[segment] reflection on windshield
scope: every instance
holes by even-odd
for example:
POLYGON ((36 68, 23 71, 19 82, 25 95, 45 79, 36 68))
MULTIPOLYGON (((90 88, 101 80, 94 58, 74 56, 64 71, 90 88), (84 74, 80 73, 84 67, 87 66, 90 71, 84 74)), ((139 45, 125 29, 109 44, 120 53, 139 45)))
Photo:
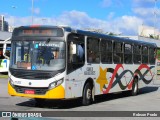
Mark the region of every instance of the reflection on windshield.
POLYGON ((64 42, 59 42, 51 41, 47 43, 44 41, 34 41, 28 42, 30 41, 23 41, 25 42, 19 41, 21 42, 13 42, 13 48, 11 60, 11 67, 14 68, 20 69, 37 70, 51 70, 49 71, 56 70, 60 70, 64 68, 65 66, 65 46, 64 42))

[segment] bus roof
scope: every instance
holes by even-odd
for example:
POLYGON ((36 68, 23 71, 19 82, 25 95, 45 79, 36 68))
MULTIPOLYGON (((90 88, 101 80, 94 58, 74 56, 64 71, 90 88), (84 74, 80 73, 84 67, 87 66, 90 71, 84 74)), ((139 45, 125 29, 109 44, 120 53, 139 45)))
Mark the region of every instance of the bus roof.
POLYGON ((125 38, 113 36, 99 33, 88 31, 78 29, 74 29, 70 27, 66 26, 53 26, 49 25, 51 26, 43 25, 33 25, 29 26, 21 26, 17 28, 14 29, 18 29, 33 28, 63 28, 65 31, 79 34, 85 35, 87 36, 100 38, 109 40, 113 40, 119 42, 123 42, 131 44, 143 45, 146 46, 144 45, 151 47, 157 47, 156 43, 143 41, 144 40, 136 40, 125 38))
POLYGON ((72 31, 78 34, 82 34, 87 36, 100 38, 109 40, 113 40, 117 42, 123 42, 131 44, 144 45, 152 47, 157 47, 156 43, 143 41, 144 40, 136 40, 125 38, 113 36, 99 33, 89 31, 81 30, 76 29, 78 30, 76 30, 71 28, 69 29, 70 28, 65 28, 66 31, 72 32, 72 31))
POLYGON ((11 38, 12 33, 10 32, 0 31, 0 41, 4 41, 9 38, 11 38))

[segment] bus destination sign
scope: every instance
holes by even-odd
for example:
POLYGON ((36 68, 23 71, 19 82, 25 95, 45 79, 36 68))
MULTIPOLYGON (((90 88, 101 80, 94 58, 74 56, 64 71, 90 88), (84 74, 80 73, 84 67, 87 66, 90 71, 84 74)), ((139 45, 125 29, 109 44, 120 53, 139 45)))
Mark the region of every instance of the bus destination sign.
POLYGON ((18 29, 14 30, 13 34, 15 35, 13 36, 50 36, 59 37, 63 37, 63 30, 61 28, 57 28, 47 29, 48 28, 41 29, 35 28, 37 29, 33 28, 35 29, 31 28, 32 29, 24 29, 26 28, 22 29, 18 29))
POLYGON ((50 30, 23 30, 23 34, 26 35, 31 35, 35 34, 42 35, 52 35, 53 34, 53 30, 49 29, 50 30))

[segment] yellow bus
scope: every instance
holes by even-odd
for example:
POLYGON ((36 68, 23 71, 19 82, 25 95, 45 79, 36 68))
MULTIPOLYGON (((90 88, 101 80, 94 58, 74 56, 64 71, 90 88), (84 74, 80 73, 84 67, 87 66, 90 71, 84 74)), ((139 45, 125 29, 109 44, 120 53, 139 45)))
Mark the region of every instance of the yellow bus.
POLYGON ((69 27, 55 26, 23 26, 14 29, 13 34, 11 40, 11 59, 9 68, 9 72, 8 91, 11 96, 19 96, 23 97, 34 98, 37 103, 41 103, 46 99, 52 99, 50 100, 60 99, 81 98, 83 105, 87 105, 91 104, 94 100, 95 95, 105 94, 123 91, 130 90, 132 95, 137 95, 140 88, 144 87, 148 84, 152 83, 155 78, 156 74, 155 65, 156 64, 155 53, 157 47, 155 43, 146 42, 142 41, 138 41, 106 35, 98 33, 75 29, 69 27))

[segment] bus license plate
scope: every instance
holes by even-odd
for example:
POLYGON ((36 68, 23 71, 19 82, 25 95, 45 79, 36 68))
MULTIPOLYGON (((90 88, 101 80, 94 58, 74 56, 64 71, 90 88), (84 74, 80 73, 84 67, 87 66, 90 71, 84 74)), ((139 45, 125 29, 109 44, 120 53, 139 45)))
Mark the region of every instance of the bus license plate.
POLYGON ((33 90, 25 90, 25 94, 35 94, 35 91, 33 90))

